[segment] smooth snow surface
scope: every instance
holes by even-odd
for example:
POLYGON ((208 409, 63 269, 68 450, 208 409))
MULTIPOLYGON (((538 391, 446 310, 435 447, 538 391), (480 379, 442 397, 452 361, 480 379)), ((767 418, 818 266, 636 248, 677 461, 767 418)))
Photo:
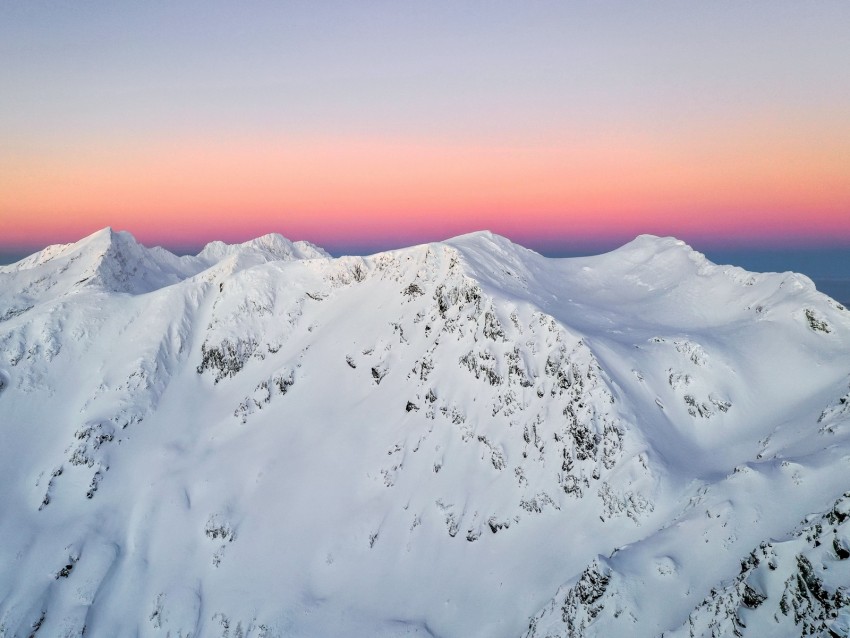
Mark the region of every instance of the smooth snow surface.
POLYGON ((486 232, 367 257, 332 258, 318 247, 270 235, 237 246, 214 242, 193 258, 142 247, 130 234, 105 229, 73 245, 52 246, 0 272, 0 636, 430 636, 467 638, 537 636, 848 636, 850 626, 850 467, 850 313, 797 274, 756 274, 712 263, 676 239, 642 236, 612 253, 589 258, 548 259, 486 232))

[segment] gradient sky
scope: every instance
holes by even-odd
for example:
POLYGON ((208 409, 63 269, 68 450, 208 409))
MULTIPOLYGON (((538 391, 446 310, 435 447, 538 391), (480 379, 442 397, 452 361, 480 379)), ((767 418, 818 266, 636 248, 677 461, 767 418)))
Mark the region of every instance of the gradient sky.
POLYGON ((341 251, 366 251, 438 239, 484 227, 551 254, 584 246, 612 246, 641 233, 672 235, 703 247, 850 245, 850 2, 791 2, 420 2, 288 2, 11 0, 0 4, 0 253, 75 240, 106 225, 131 232, 144 243, 196 247, 211 239, 239 241, 272 231, 341 251))

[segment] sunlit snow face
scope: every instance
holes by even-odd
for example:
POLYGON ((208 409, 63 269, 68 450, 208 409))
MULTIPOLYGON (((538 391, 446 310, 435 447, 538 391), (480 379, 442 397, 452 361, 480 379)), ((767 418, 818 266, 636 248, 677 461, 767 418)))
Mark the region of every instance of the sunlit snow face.
POLYGON ((486 231, 372 256, 331 258, 317 247, 270 234, 236 246, 215 241, 194 257, 141 246, 130 234, 105 229, 70 245, 53 247, 0 271, 0 361, 3 444, 0 449, 0 563, 22 566, 0 575, 0 623, 16 633, 123 635, 138 629, 187 634, 348 635, 535 636, 568 633, 570 625, 592 635, 647 635, 745 620, 752 633, 769 622, 796 628, 793 601, 809 623, 837 620, 837 589, 847 583, 847 542, 850 433, 850 317, 797 273, 762 274, 713 263, 680 240, 643 235, 607 255, 551 260, 486 231))

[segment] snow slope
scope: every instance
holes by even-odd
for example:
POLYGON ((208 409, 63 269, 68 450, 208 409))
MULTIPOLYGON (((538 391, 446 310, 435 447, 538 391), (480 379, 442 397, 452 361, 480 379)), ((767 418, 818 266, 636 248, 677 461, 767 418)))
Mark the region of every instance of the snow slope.
POLYGON ((215 241, 195 257, 178 257, 107 229, 72 245, 50 247, 0 272, 0 566, 0 636, 542 636, 776 635, 850 631, 848 499, 850 473, 850 313, 798 274, 758 274, 715 264, 674 239, 643 236, 607 255, 553 261, 487 232, 365 257, 332 258, 316 246, 271 235, 233 247, 215 241))

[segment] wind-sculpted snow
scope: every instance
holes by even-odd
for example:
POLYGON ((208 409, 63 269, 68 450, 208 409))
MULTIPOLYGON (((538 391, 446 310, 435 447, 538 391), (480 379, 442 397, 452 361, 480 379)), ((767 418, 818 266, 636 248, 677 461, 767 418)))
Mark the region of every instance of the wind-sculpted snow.
POLYGON ((645 236, 606 256, 550 260, 486 232, 368 257, 332 258, 315 246, 270 235, 235 246, 212 242, 198 256, 178 257, 107 229, 75 244, 55 246, 0 271, 0 535, 0 636, 471 636, 710 635, 845 631, 846 583, 841 575, 848 549, 841 496, 850 488, 849 313, 799 274, 754 274, 711 263, 679 241, 645 236))

